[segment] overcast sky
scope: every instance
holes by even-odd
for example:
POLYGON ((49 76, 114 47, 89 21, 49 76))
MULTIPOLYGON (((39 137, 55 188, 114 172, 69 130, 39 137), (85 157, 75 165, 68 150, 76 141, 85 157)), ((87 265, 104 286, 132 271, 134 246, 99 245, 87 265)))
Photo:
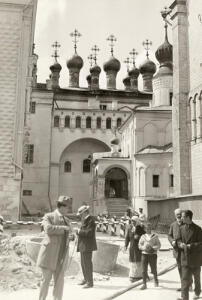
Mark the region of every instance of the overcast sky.
MULTIPOLYGON (((84 66, 81 71, 80 76, 80 86, 87 87, 86 77, 89 73, 89 63, 87 58, 91 51, 92 46, 97 45, 100 49, 98 56, 98 64, 102 68, 104 62, 110 57, 110 49, 109 44, 106 40, 110 34, 114 34, 117 39, 114 50, 114 56, 120 60, 121 64, 121 69, 117 77, 117 88, 123 88, 122 80, 126 75, 126 67, 124 61, 133 47, 140 53, 137 62, 137 66, 145 57, 145 52, 142 43, 145 39, 151 40, 153 44, 151 48, 151 53, 150 58, 154 60, 154 53, 158 47, 164 40, 164 32, 163 23, 160 12, 165 6, 168 6, 174 1, 170 0, 38 0, 38 4, 36 25, 35 38, 36 48, 35 52, 39 55, 38 66, 38 82, 45 82, 50 73, 49 67, 53 62, 52 54, 54 49, 50 46, 57 40, 61 45, 59 52, 60 56, 58 60, 62 66, 60 84, 63 88, 68 86, 68 70, 66 66, 66 60, 72 56, 74 52, 72 40, 69 34, 76 28, 82 34, 78 46, 78 54, 84 59, 84 66)), ((102 69, 100 80, 100 86, 104 88, 106 87, 105 73, 102 69)), ((169 27, 169 39, 172 43, 171 29, 169 27)))

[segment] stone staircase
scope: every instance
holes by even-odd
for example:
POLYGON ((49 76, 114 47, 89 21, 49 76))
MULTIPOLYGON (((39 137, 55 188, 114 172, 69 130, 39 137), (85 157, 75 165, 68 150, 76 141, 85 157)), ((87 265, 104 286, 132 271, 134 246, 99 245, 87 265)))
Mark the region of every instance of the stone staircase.
POLYGON ((127 207, 128 209, 129 204, 129 200, 122 198, 108 198, 104 200, 106 201, 105 202, 108 210, 108 214, 109 212, 110 216, 112 216, 116 215, 117 217, 121 217, 125 214, 127 207))

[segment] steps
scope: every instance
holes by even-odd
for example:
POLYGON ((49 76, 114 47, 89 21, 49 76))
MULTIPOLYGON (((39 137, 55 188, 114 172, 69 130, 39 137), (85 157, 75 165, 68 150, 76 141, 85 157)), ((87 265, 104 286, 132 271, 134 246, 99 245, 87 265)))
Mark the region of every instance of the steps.
POLYGON ((108 211, 108 213, 111 215, 109 216, 117 215, 115 216, 120 217, 124 215, 129 205, 129 201, 127 199, 121 198, 107 198, 109 199, 105 199, 106 204, 108 211))

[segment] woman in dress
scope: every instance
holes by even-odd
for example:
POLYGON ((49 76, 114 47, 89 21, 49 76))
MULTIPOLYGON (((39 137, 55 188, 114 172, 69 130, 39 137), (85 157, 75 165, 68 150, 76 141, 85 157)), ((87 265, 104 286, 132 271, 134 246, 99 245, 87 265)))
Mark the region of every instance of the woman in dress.
POLYGON ((125 241, 125 249, 127 249, 129 244, 130 244, 129 249, 129 258, 130 266, 129 277, 131 282, 133 282, 138 279, 142 278, 142 272, 141 255, 141 251, 138 246, 139 240, 142 235, 145 234, 143 227, 138 224, 138 217, 134 215, 131 219, 131 223, 126 232, 125 241))

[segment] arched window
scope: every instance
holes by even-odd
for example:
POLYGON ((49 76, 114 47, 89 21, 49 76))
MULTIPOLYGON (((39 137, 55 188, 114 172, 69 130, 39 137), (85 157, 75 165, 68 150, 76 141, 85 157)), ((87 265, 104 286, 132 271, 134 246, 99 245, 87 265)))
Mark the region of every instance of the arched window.
POLYGON ((83 162, 83 173, 89 173, 90 171, 90 161, 91 163, 90 159, 84 159, 83 162))
POLYGON ((54 127, 59 127, 59 123, 60 119, 59 116, 55 116, 54 119, 54 127))
POLYGON ((120 118, 118 118, 117 121, 117 128, 119 128, 120 127, 122 123, 122 119, 120 118))
POLYGON ((86 120, 86 128, 91 128, 91 117, 87 117, 86 120))
POLYGON ((76 128, 81 128, 81 118, 82 117, 78 116, 76 118, 76 128))
POLYGON ((101 128, 101 117, 98 117, 97 120, 97 127, 98 129, 101 128))
POLYGON ((66 116, 65 119, 65 127, 68 128, 70 127, 70 116, 66 116))
POLYGON ((68 173, 71 172, 71 162, 70 161, 66 161, 64 164, 64 172, 68 173))
POLYGON ((106 121, 106 129, 111 129, 111 118, 107 118, 106 121))

